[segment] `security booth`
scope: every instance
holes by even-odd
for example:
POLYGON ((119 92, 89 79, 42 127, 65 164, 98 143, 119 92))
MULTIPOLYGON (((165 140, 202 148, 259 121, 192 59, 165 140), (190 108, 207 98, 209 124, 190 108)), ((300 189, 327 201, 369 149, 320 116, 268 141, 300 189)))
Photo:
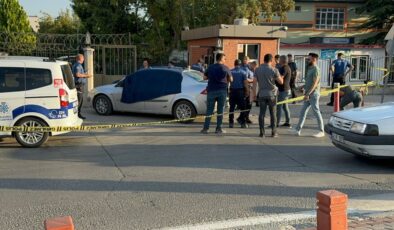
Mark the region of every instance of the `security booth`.
POLYGON ((287 33, 287 27, 271 26, 241 25, 226 25, 222 24, 212 26, 182 31, 182 40, 187 41, 188 57, 188 64, 191 65, 198 62, 200 58, 204 59, 206 64, 214 64, 216 53, 223 52, 226 54, 227 60, 226 65, 233 68, 234 59, 243 59, 244 56, 248 56, 252 61, 256 61, 258 63, 263 63, 263 59, 264 55, 269 53, 274 55, 279 53, 280 38, 285 38, 287 33))

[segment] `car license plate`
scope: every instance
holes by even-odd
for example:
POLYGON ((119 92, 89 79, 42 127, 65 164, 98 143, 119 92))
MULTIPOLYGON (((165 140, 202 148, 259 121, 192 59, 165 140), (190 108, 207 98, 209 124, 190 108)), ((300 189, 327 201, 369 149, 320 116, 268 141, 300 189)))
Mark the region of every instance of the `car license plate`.
POLYGON ((336 134, 337 133, 332 133, 332 135, 331 135, 333 140, 334 140, 340 143, 345 143, 344 136, 336 134))

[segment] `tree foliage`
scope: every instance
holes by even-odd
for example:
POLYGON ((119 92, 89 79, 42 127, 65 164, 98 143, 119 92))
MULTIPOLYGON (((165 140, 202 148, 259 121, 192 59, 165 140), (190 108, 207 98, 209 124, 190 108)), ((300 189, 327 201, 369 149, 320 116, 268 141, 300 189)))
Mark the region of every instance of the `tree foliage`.
POLYGON ((39 22, 40 26, 39 32, 41 33, 62 34, 72 34, 82 32, 84 32, 84 30, 80 20, 76 14, 67 9, 68 10, 62 11, 60 12, 58 17, 54 18, 50 15, 46 13, 44 13, 39 22))
POLYGON ((4 42, 3 47, 8 51, 12 53, 16 49, 23 50, 25 54, 32 50, 35 46, 36 38, 32 32, 27 14, 17 0, 0 0, 0 32, 4 34, 6 39, 0 42, 4 42))
MULTIPOLYGON (((367 0, 363 6, 356 8, 356 12, 360 14, 367 13, 370 17, 359 27, 366 29, 378 29, 389 30, 394 22, 394 7, 393 0, 367 0)), ((386 32, 381 32, 363 41, 364 44, 379 43, 383 43, 386 32)))
POLYGON ((182 48, 181 34, 183 27, 195 28, 218 24, 233 24, 235 18, 248 18, 251 23, 258 24, 261 19, 271 20, 273 16, 278 16, 285 21, 287 11, 294 7, 294 0, 288 0, 181 0, 72 0, 72 8, 79 17, 86 30, 92 33, 131 33, 136 44, 141 43, 145 45, 141 48, 143 53, 149 53, 154 57, 158 57, 166 61, 166 56, 174 49, 182 48))
POLYGON ((356 9, 356 12, 360 14, 363 13, 368 13, 369 17, 367 21, 360 26, 363 28, 369 28, 386 29, 390 29, 394 22, 394 5, 392 0, 367 0, 364 5, 356 9))

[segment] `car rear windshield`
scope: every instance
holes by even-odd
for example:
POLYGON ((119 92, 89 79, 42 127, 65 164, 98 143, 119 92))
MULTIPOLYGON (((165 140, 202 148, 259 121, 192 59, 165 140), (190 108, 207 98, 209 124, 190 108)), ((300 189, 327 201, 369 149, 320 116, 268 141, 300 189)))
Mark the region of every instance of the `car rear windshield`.
POLYGON ((203 75, 203 74, 197 71, 188 71, 186 72, 185 73, 185 74, 194 80, 198 82, 204 82, 203 75))
POLYGON ((70 89, 74 89, 75 87, 74 78, 71 69, 69 65, 65 64, 66 65, 61 65, 62 75, 63 73, 63 79, 65 83, 68 87, 70 89))

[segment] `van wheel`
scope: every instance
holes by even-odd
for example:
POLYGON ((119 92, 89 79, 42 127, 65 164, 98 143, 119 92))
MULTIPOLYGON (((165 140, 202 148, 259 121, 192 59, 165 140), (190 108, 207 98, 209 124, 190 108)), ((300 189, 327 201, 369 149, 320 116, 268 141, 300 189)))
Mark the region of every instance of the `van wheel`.
MULTIPOLYGON (((48 140, 49 134, 48 132, 15 132, 14 135, 18 143, 24 147, 31 148, 39 147, 43 144, 48 140)), ((30 127, 46 127, 47 125, 42 120, 32 117, 27 117, 29 118, 24 118, 17 122, 15 126, 30 127)))
POLYGON ((112 113, 113 109, 112 104, 110 100, 107 96, 103 95, 99 95, 95 98, 93 106, 96 112, 100 115, 109 115, 112 113))
POLYGON ((195 120, 190 118, 196 118, 196 110, 191 102, 183 100, 176 103, 173 110, 173 117, 176 119, 189 119, 185 121, 182 121, 182 123, 189 123, 194 121, 195 120))

